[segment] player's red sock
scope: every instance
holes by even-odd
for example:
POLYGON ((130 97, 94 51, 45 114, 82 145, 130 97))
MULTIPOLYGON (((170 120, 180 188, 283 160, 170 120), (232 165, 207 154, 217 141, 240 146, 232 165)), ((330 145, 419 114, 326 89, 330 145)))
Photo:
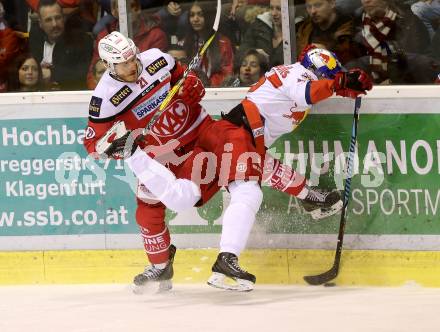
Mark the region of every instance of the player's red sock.
POLYGON ((263 181, 268 184, 268 186, 279 191, 285 192, 289 194, 300 198, 304 198, 307 193, 305 192, 307 188, 305 187, 306 183, 305 177, 299 174, 293 169, 289 166, 281 163, 278 159, 271 159, 266 157, 265 169, 264 174, 263 181))
POLYGON ((170 235, 169 231, 167 227, 163 225, 149 225, 149 228, 140 227, 144 245, 145 251, 148 257, 149 261, 153 264, 159 264, 167 262, 169 257, 170 235))

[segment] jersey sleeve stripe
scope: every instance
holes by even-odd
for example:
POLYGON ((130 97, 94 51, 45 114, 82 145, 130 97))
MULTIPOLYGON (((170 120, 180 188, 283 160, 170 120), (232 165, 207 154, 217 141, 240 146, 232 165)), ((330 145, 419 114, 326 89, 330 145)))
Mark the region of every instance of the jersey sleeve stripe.
POLYGON ((305 93, 305 96, 306 102, 309 106, 310 105, 312 104, 311 97, 311 91, 310 93, 311 87, 310 89, 311 85, 311 81, 307 82, 305 93))

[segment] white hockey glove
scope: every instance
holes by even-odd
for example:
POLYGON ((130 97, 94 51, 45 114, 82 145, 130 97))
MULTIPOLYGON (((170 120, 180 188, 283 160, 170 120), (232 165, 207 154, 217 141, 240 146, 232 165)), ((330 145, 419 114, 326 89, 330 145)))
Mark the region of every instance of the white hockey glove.
POLYGON ((106 133, 105 135, 98 140, 96 144, 95 149, 98 154, 104 158, 120 159, 124 159, 130 157, 134 152, 138 146, 138 142, 141 137, 142 130, 130 131, 126 129, 124 122, 118 120, 106 133))

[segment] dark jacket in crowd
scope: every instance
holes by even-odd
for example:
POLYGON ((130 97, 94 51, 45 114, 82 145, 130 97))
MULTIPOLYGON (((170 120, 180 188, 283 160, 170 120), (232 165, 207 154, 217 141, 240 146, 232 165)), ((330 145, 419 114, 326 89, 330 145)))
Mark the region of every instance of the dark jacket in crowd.
POLYGON ((430 51, 430 56, 440 61, 440 28, 439 28, 434 35, 432 41, 430 51))
MULTIPOLYGON (((88 68, 91 60, 93 49, 93 39, 87 34, 82 31, 76 29, 71 31, 67 30, 65 32, 56 43, 53 52, 53 65, 51 69, 51 81, 59 85, 58 88, 61 90, 83 90, 87 89, 86 81, 88 68)), ((33 26, 30 33, 29 40, 29 44, 31 52, 36 58, 39 63, 43 58, 44 44, 46 36, 44 32, 37 26, 33 26)))
POLYGON ((275 48, 273 48, 272 40, 273 34, 273 27, 270 12, 266 12, 258 16, 254 23, 248 28, 242 40, 240 47, 240 54, 244 53, 249 49, 263 49, 269 56, 270 67, 276 66, 284 63, 283 52, 283 47, 282 42, 275 48))
MULTIPOLYGON (((429 34, 426 28, 419 18, 413 14, 409 6, 391 2, 391 8, 397 15, 395 23, 386 40, 386 42, 392 45, 395 49, 393 53, 389 55, 387 59, 388 65, 387 71, 384 77, 380 77, 379 82, 397 84, 425 84, 433 82, 439 63, 427 55, 430 42, 429 34)), ((356 21, 356 27, 358 31, 355 38, 359 44, 362 56, 346 64, 347 69, 358 67, 364 69, 371 74, 370 58, 361 33, 362 25, 362 12, 360 11, 356 21)))
POLYGON ((296 45, 297 49, 296 56, 309 44, 316 43, 324 44, 328 49, 335 53, 340 61, 344 64, 355 57, 357 53, 357 48, 353 42, 355 33, 353 17, 344 16, 337 13, 336 19, 327 30, 321 30, 318 25, 314 24, 310 17, 296 25, 296 45))
MULTIPOLYGON (((422 22, 411 10, 409 6, 402 4, 391 2, 390 8, 397 13, 397 16, 394 27, 390 32, 388 40, 394 43, 395 47, 406 53, 411 53, 426 54, 427 51, 430 44, 430 39, 429 34, 425 26, 422 22)), ((359 11, 355 21, 356 30, 356 41, 363 45, 363 40, 361 32, 362 28, 362 15, 363 11, 359 11)))

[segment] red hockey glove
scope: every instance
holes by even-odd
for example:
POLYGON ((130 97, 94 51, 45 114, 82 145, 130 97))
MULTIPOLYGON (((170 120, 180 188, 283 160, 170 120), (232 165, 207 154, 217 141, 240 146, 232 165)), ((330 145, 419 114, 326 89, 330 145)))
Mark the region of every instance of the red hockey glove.
POLYGON ((202 98, 205 94, 205 89, 201 81, 194 73, 190 72, 186 78, 179 93, 180 98, 184 101, 186 105, 191 106, 196 104, 200 102, 202 98))
POLYGON ((335 76, 334 83, 334 87, 336 94, 343 97, 347 97, 355 99, 359 95, 368 93, 366 91, 372 90, 372 81, 368 74, 364 71, 358 68, 354 68, 346 72, 339 71, 335 76))
POLYGON ((440 73, 439 73, 434 83, 436 84, 440 84, 440 73))

